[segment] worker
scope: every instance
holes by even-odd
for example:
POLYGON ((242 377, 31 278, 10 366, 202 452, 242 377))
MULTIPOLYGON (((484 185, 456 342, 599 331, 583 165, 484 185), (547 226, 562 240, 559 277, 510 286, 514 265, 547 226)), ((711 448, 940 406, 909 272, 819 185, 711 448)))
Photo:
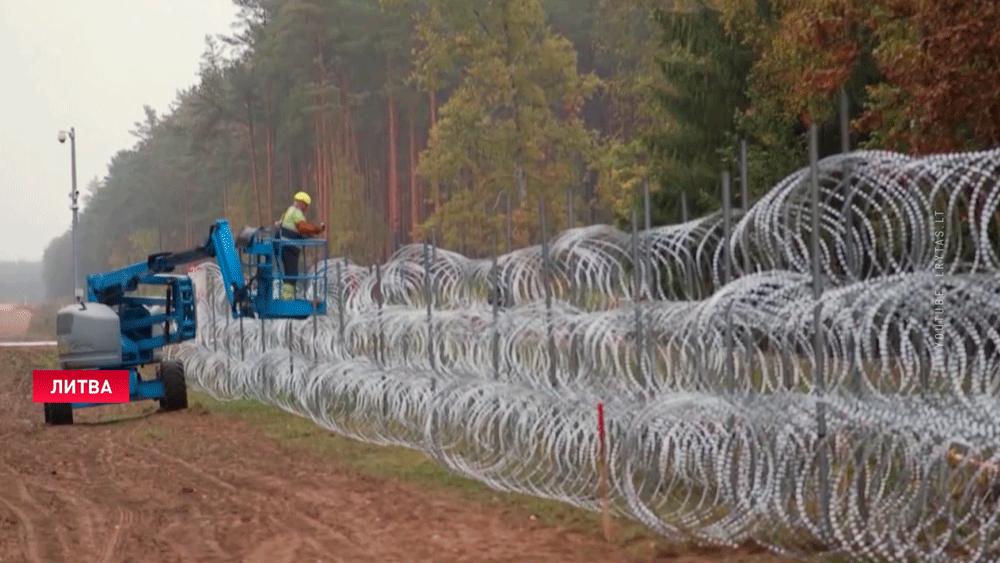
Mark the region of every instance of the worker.
MULTIPOLYGON (((317 235, 325 231, 325 223, 314 225, 305 220, 305 212, 311 204, 311 199, 309 195, 301 191, 295 194, 292 204, 285 212, 278 224, 280 237, 290 239, 302 239, 317 235)), ((293 300, 295 296, 296 277, 298 276, 300 247, 291 245, 285 245, 282 252, 282 269, 284 277, 281 288, 281 300, 293 300)))

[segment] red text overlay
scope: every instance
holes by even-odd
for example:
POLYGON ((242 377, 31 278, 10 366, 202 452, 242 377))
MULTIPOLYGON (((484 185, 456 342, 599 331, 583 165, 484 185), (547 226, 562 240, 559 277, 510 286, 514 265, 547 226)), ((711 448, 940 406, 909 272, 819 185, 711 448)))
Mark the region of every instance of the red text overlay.
POLYGON ((128 370, 33 370, 33 403, 125 403, 129 402, 130 379, 128 370))

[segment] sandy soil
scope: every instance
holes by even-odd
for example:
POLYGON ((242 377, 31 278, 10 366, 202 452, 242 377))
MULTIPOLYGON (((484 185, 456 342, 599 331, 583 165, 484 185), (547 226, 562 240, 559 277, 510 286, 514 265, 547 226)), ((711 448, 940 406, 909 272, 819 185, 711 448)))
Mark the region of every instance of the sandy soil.
POLYGON ((769 555, 671 551, 637 557, 592 535, 538 524, 524 511, 483 506, 426 491, 409 484, 370 477, 337 466, 335 461, 294 448, 264 435, 233 418, 194 407, 186 412, 141 414, 153 404, 134 405, 135 416, 117 422, 98 422, 99 410, 77 411, 77 424, 67 427, 42 426, 41 405, 33 405, 23 378, 29 378, 32 353, 0 350, 0 445, 0 561, 36 563, 78 562, 101 563, 233 562, 252 563, 331 562, 522 562, 600 562, 670 561, 676 563, 771 563, 779 560, 769 555))

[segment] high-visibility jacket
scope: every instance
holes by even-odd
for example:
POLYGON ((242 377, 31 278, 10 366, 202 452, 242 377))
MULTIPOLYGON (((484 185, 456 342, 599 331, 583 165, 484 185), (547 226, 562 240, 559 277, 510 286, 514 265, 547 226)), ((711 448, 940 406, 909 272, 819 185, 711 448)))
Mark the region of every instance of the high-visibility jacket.
POLYGON ((323 231, 319 226, 311 224, 307 221, 303 212, 297 206, 293 205, 287 209, 279 223, 281 230, 281 236, 288 238, 301 238, 317 234, 323 231))

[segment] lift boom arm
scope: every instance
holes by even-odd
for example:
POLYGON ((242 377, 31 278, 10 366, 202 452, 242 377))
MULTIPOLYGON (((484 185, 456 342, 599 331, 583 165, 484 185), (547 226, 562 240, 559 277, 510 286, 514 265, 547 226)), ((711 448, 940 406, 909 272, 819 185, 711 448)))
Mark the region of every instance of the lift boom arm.
MULTIPOLYGON (((245 228, 235 242, 227 220, 218 220, 211 227, 206 241, 198 247, 178 253, 161 253, 150 255, 147 260, 113 271, 87 276, 87 300, 79 306, 85 308, 90 304, 103 305, 116 312, 121 335, 121 359, 124 366, 140 365, 151 362, 159 348, 195 338, 196 327, 195 301, 191 278, 186 275, 170 274, 179 266, 202 259, 214 258, 220 268, 232 317, 303 319, 326 311, 325 300, 276 300, 272 295, 273 283, 287 279, 277 272, 276 259, 285 245, 312 245, 326 247, 323 240, 289 240, 268 237, 265 229, 245 228), (167 287, 166 298, 129 295, 141 285, 158 285, 167 287), (248 254, 248 267, 254 271, 250 280, 245 279, 238 250, 248 254)), ((325 296, 325 274, 317 272, 310 277, 315 284, 314 293, 319 297, 325 296)), ((57 327, 57 333, 68 332, 69 326, 57 327)))
MULTIPOLYGON (((159 349, 195 338, 197 325, 194 289, 190 276, 172 273, 178 266, 213 257, 218 264, 233 318, 245 317, 301 319, 326 312, 326 274, 320 267, 307 276, 293 276, 280 271, 278 258, 287 246, 311 246, 326 250, 326 240, 289 240, 271 236, 266 229, 245 228, 235 242, 228 221, 218 220, 212 226, 203 245, 182 252, 152 254, 144 261, 112 271, 88 276, 86 299, 60 309, 56 317, 56 335, 62 369, 129 370, 129 400, 159 399, 163 408, 174 409, 187 406, 183 366, 177 359, 166 360, 157 371, 156 380, 141 379, 137 368, 160 361, 159 349), (292 280, 312 282, 313 299, 274 299, 274 284, 292 280), (141 285, 166 287, 166 298, 132 294, 141 285), (247 264, 241 262, 240 252, 247 254, 247 264), (250 280, 244 279, 244 265, 250 273, 250 280)), ((97 405, 101 403, 45 403, 45 422, 55 424, 72 423, 72 409, 97 405)))
POLYGON ((248 285, 244 278, 237 250, 227 220, 218 220, 211 228, 205 243, 193 249, 177 253, 168 252, 150 255, 147 260, 114 271, 88 276, 88 300, 112 306, 122 304, 127 292, 135 291, 139 285, 159 285, 164 281, 160 275, 173 272, 176 267, 192 262, 213 257, 219 265, 234 318, 241 316, 254 317, 254 311, 249 296, 248 285))

